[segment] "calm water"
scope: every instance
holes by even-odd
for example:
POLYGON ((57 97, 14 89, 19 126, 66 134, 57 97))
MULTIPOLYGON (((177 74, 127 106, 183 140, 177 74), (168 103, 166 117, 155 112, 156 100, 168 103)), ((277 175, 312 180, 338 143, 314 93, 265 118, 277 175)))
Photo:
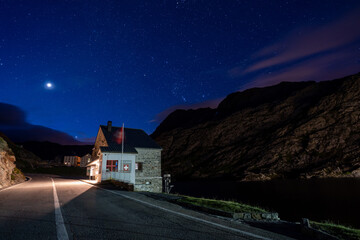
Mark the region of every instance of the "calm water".
POLYGON ((323 179, 301 180, 277 180, 266 182, 225 182, 203 181, 175 182, 173 192, 198 197, 203 197, 230 200, 235 200, 259 206, 279 213, 281 220, 299 221, 304 217, 314 220, 330 220, 337 223, 345 224, 360 228, 360 179, 348 179, 323 179))

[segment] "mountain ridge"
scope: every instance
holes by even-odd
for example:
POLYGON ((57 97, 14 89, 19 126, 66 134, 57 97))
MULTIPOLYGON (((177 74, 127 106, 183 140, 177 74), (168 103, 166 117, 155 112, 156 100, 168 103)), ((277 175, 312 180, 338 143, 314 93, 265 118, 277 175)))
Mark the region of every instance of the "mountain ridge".
POLYGON ((268 180, 276 178, 295 178, 360 176, 360 163, 356 153, 360 153, 359 143, 360 123, 360 73, 342 78, 329 81, 292 83, 288 82, 264 88, 256 88, 230 94, 215 109, 177 110, 170 114, 159 126, 151 136, 163 147, 163 164, 164 172, 172 173, 176 178, 226 178, 245 181, 254 180, 268 180))

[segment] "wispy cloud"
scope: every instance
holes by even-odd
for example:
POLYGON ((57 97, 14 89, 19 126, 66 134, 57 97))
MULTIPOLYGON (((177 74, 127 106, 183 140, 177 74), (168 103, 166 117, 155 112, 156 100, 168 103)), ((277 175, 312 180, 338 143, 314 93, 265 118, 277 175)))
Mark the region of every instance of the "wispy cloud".
POLYGON ((211 108, 215 109, 224 98, 219 98, 215 99, 209 100, 203 102, 192 104, 182 105, 178 105, 172 106, 159 113, 155 116, 153 120, 149 121, 151 122, 155 122, 159 123, 165 119, 169 114, 178 109, 186 109, 184 110, 192 109, 207 108, 211 108))
POLYGON ((255 63, 247 68, 243 73, 247 73, 282 64, 308 57, 317 54, 322 53, 346 46, 360 39, 360 29, 359 25, 360 21, 360 7, 334 22, 322 27, 316 28, 299 29, 295 31, 287 37, 272 45, 265 48, 254 54, 254 57, 266 57, 266 58, 255 63), (267 57, 267 56, 275 54, 273 53, 278 52, 275 56, 267 57))
POLYGON ((82 142, 80 143, 87 144, 94 144, 96 139, 95 135, 94 137, 81 138, 77 139, 82 142))
POLYGON ((247 85, 243 86, 243 89, 254 87, 261 87, 273 85, 285 81, 290 81, 294 82, 299 81, 314 81, 329 80, 346 76, 346 75, 360 72, 360 59, 359 52, 353 51, 353 47, 346 50, 338 51, 313 58, 291 66, 270 74, 261 74, 247 85))

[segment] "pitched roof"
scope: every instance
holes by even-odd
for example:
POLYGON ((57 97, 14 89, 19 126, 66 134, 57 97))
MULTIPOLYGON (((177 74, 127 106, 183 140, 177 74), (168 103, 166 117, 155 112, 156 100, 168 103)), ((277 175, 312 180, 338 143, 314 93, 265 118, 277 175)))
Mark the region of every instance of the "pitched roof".
MULTIPOLYGON (((124 153, 137 153, 135 147, 142 148, 148 148, 161 149, 161 147, 147 134, 142 130, 140 129, 125 128, 124 133, 125 138, 124 145, 124 153)), ((107 126, 99 125, 105 137, 109 147, 100 147, 102 152, 122 152, 122 144, 119 144, 114 141, 113 137, 117 130, 121 130, 121 127, 116 127, 112 126, 110 133, 107 129, 107 126)))

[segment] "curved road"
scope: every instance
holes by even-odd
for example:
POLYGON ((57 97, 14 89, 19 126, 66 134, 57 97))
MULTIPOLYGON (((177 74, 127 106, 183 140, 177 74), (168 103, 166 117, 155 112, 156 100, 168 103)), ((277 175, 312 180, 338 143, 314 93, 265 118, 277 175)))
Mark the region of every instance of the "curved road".
POLYGON ((140 193, 101 189, 78 180, 61 178, 57 176, 43 175, 33 175, 32 180, 0 191, 0 239, 57 239, 61 240, 74 239, 205 239, 272 239, 281 240, 290 238, 236 222, 192 211, 164 201, 156 200, 140 193))

